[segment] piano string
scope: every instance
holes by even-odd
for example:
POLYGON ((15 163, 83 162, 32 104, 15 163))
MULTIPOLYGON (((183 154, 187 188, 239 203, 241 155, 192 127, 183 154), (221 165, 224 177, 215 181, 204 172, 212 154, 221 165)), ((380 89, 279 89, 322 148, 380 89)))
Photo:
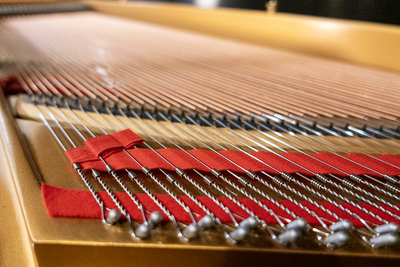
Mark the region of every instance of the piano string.
POLYGON ((135 221, 104 179, 107 173, 94 169, 85 170, 76 162, 72 164, 98 204, 105 224, 119 223, 122 214, 129 223, 132 237, 138 240, 151 239, 152 231, 166 219, 172 222, 179 238, 190 241, 200 237, 203 231, 212 231, 219 228, 228 243, 239 245, 251 243, 249 236, 257 232, 258 238, 266 238, 284 246, 298 246, 305 239, 319 246, 332 248, 347 247, 356 234, 366 244, 374 248, 396 247, 399 241, 399 226, 395 223, 399 218, 399 164, 378 155, 387 153, 396 155, 398 147, 398 74, 343 63, 227 41, 209 37, 87 12, 65 14, 5 18, 1 20, 0 34, 1 60, 4 72, 15 78, 28 97, 27 103, 65 151, 79 146, 90 138, 132 129, 144 139, 143 144, 120 150, 140 168, 118 170, 101 154, 97 156, 107 171, 129 196, 141 214, 141 220, 135 221), (147 185, 151 178, 190 218, 189 222, 179 220, 147 185), (160 149, 174 148, 203 168, 185 170, 160 153, 160 149), (150 169, 132 152, 139 147, 145 148, 171 168, 150 169), (215 160, 224 160, 235 166, 235 170, 218 170, 193 152, 206 149, 213 154, 215 160), (242 152, 239 156, 262 165, 268 170, 254 171, 223 153, 230 150, 242 152), (301 172, 288 173, 287 169, 256 156, 259 151, 267 151, 288 165, 295 165, 301 172), (159 211, 148 210, 134 194, 131 182, 150 197, 158 207, 159 211), (229 215, 231 222, 223 220, 197 197, 200 193, 229 215), (327 152, 339 159, 364 171, 357 175, 344 166, 319 156, 318 152, 327 152), (309 161, 336 172, 325 174, 286 155, 293 151, 302 156, 301 161, 309 161), (114 208, 108 208, 92 185, 96 180, 116 204, 114 208), (272 221, 261 220, 254 208, 244 205, 240 198, 246 198, 271 215, 272 221), (287 199, 314 220, 312 224, 288 206, 281 203, 279 199, 287 199), (234 211, 218 198, 225 197, 242 209, 246 215, 234 211), (197 207, 195 212, 178 194, 185 194, 197 207), (351 153, 362 155, 370 161, 352 160, 351 153), (317 201, 329 202, 332 206, 326 206, 317 201), (380 162, 376 169, 370 162, 380 162), (267 205, 259 199, 268 200, 271 204, 267 205), (365 203, 374 208, 366 208, 365 203))

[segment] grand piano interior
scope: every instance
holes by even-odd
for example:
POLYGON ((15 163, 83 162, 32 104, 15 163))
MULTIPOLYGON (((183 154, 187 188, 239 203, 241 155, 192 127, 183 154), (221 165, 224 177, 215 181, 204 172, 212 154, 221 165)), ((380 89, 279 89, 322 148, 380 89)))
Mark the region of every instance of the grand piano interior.
POLYGON ((0 109, 0 188, 1 192, 0 265, 5 266, 203 266, 287 266, 301 263, 310 266, 399 265, 399 252, 400 186, 399 133, 400 27, 391 25, 320 18, 269 12, 226 9, 199 9, 181 4, 142 2, 4 3, 0 4, 0 109), (85 146, 83 139, 95 137, 80 154, 67 153, 76 163, 72 165, 64 150, 85 146), (106 134, 120 133, 127 127, 139 136, 125 130, 118 146, 106 134), (164 211, 164 221, 159 224, 160 214, 155 210, 164 211), (123 193, 125 188, 133 199, 123 193), (98 151, 104 145, 107 151, 98 151))

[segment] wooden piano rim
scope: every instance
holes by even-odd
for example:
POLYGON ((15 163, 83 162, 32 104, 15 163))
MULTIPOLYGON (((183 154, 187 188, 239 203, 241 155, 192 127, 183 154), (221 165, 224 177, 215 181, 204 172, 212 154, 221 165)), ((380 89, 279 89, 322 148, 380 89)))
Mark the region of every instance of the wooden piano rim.
MULTIPOLYGON (((270 16, 262 12, 229 10, 223 9, 215 11, 199 10, 181 5, 174 5, 139 3, 131 3, 127 4, 102 2, 87 2, 98 12, 141 20, 219 36, 265 46, 278 47, 291 51, 311 54, 328 57, 360 64, 365 64, 398 72, 400 68, 400 53, 396 53, 397 49, 396 44, 400 44, 400 31, 399 27, 383 25, 313 18, 301 16, 279 14, 270 16), (176 13, 186 11, 179 22, 176 13), (218 18, 218 24, 212 24, 210 20, 218 18), (281 27, 277 29, 274 23, 280 23, 281 27), (363 44, 362 50, 359 44, 363 44)), ((0 95, 1 105, 0 123, 2 147, 7 154, 7 158, 0 158, 2 166, 8 166, 11 177, 5 178, 13 189, 9 192, 11 197, 18 202, 23 201, 43 210, 43 203, 37 205, 40 189, 22 149, 13 121, 4 104, 4 96, 0 95), (31 190, 36 192, 25 195, 24 199, 16 200, 16 194, 20 195, 31 190), (23 180, 12 180, 18 176, 23 180), (21 181, 29 181, 29 183, 21 183, 21 181)), ((85 266, 91 260, 90 264, 111 264, 119 256, 123 255, 130 246, 122 250, 111 249, 117 254, 111 257, 100 257, 106 255, 103 249, 107 245, 94 248, 88 243, 77 246, 69 246, 74 242, 64 242, 56 244, 37 240, 30 233, 30 227, 27 223, 26 230, 24 225, 20 226, 20 239, 31 244, 40 266, 62 266, 62 260, 71 260, 72 255, 86 253, 87 257, 86 261, 79 263, 85 266)), ((354 254, 343 253, 341 259, 337 258, 335 254, 328 254, 324 252, 303 252, 299 254, 294 251, 277 251, 271 250, 263 255, 262 262, 277 263, 288 252, 294 255, 291 259, 285 258, 284 263, 292 265, 300 260, 308 261, 310 266, 318 264, 337 264, 350 265, 355 263, 370 266, 378 264, 385 260, 389 263, 398 262, 398 258, 378 256, 374 257, 368 254, 354 254)), ((136 263, 146 265, 146 258, 153 257, 162 257, 159 250, 155 253, 142 246, 132 257, 142 256, 136 263)), ((23 250, 27 265, 32 265, 35 260, 26 246, 17 245, 13 248, 19 251, 23 250)), ((178 256, 190 261, 193 254, 186 251, 182 257, 182 250, 177 249, 167 257, 167 261, 178 256)), ((15 210, 20 223, 26 219, 26 206, 21 206, 21 210, 15 210), (21 213, 25 213, 23 219, 21 213)), ((257 249, 246 251, 254 256, 258 254, 257 249)), ((212 251, 205 249, 211 258, 217 256, 212 251)), ((231 263, 236 260, 241 263, 240 257, 232 259, 231 263)), ((230 252, 242 255, 234 249, 230 252)), ((80 266, 76 261, 74 266, 80 266)), ((15 266, 20 266, 18 261, 15 266)))

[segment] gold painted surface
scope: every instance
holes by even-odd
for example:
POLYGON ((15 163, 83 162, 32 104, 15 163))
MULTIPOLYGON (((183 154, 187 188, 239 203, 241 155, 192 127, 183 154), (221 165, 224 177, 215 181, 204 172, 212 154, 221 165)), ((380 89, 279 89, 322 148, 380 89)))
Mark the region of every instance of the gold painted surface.
POLYGON ((0 134, 0 217, 1 224, 0 231, 0 266, 15 267, 36 266, 35 260, 32 249, 30 245, 30 240, 27 231, 19 200, 15 190, 14 184, 10 170, 8 166, 8 161, 5 152, 2 139, 0 134))
POLYGON ((87 1, 97 12, 108 14, 188 30, 259 45, 308 54, 368 65, 375 68, 383 68, 395 71, 400 71, 400 27, 388 25, 372 23, 330 19, 277 13, 272 15, 261 11, 249 11, 229 9, 204 10, 180 4, 170 4, 139 2, 125 2, 87 1))

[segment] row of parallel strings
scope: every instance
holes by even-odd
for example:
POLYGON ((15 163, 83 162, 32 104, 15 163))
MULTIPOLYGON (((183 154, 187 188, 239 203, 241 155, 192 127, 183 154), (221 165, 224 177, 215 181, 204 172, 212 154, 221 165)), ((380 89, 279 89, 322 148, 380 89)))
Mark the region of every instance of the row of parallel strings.
MULTIPOLYGON (((293 243, 304 236, 307 223, 288 208, 279 203, 277 199, 288 199, 320 222, 321 226, 313 228, 319 243, 329 246, 341 246, 348 242, 351 225, 340 216, 315 201, 326 201, 355 218, 364 226, 365 230, 357 230, 366 244, 380 247, 398 243, 398 227, 370 210, 366 210, 360 203, 368 203, 395 220, 399 219, 397 178, 379 170, 361 165, 376 174, 359 176, 331 165, 307 153, 312 152, 327 151, 353 163, 341 154, 357 152, 378 160, 392 168, 399 168, 372 155, 384 153, 397 154, 397 86, 398 75, 329 61, 275 51, 118 19, 89 13, 7 19, 0 22, 2 62, 8 62, 21 85, 33 99, 40 117, 65 150, 78 144, 70 138, 64 128, 67 123, 83 140, 96 135, 75 113, 76 105, 70 107, 71 100, 78 99, 78 109, 86 115, 86 120, 102 134, 133 127, 146 139, 144 146, 166 161, 154 148, 159 147, 173 147, 181 150, 203 148, 211 150, 221 157, 220 151, 228 149, 241 151, 251 158, 250 152, 262 150, 275 154, 290 163, 298 165, 278 152, 295 151, 341 172, 341 176, 320 174, 301 167, 312 174, 313 178, 297 173, 293 176, 262 161, 282 178, 264 172, 258 173, 243 169, 250 180, 232 171, 220 172, 201 162, 213 176, 193 169, 196 179, 174 165, 175 173, 159 169, 162 179, 145 166, 141 165, 143 173, 157 184, 186 210, 192 219, 190 225, 182 225, 132 170, 125 170, 131 180, 147 193, 175 225, 179 236, 191 240, 213 224, 219 224, 228 240, 235 242, 244 240, 254 228, 263 227, 271 238, 282 244, 293 243), (212 212, 193 196, 200 193, 209 197, 232 217, 232 225, 223 224, 212 212), (249 198, 275 218, 277 225, 272 226, 259 219, 254 212, 239 201, 237 196, 249 198), (227 197, 247 212, 247 217, 239 216, 218 200, 218 196, 227 197), (174 192, 188 195, 205 212, 205 216, 194 213, 174 192), (297 200, 308 201, 335 219, 322 218, 297 200), (293 218, 278 215, 258 200, 266 198, 293 218), (363 219, 340 203, 344 202, 374 218, 374 222, 363 219), (97 114, 101 122, 95 122, 87 111, 88 107, 97 114), (180 179, 192 184, 193 189, 185 188, 180 179), (66 138, 64 143, 54 129, 66 138), (69 109, 73 119, 66 117, 69 109), (101 106, 102 116, 98 104, 105 103, 101 106)), ((132 229, 132 235, 141 238, 148 238, 152 230, 160 221, 160 214, 147 211, 106 159, 100 157, 108 170, 143 213, 143 223, 132 229), (146 220, 146 212, 152 213, 146 220)), ((92 170, 92 174, 114 200, 120 211, 130 220, 128 213, 97 170, 92 170)), ((104 214, 106 208, 79 165, 74 165, 76 170, 96 199, 104 214)), ((111 224, 118 220, 117 211, 103 221, 111 224)), ((130 154, 131 159, 140 165, 139 160, 130 154)), ((241 169, 240 163, 230 161, 241 169)))

